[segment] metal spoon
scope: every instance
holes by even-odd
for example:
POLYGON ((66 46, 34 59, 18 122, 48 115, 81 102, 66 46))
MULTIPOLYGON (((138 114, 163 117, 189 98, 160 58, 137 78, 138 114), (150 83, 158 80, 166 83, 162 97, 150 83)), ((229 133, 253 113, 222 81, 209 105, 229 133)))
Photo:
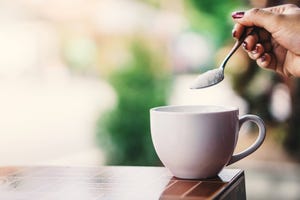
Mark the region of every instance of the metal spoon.
POLYGON ((220 66, 221 67, 211 70, 210 70, 202 74, 200 74, 192 84, 190 87, 190 89, 199 89, 204 88, 215 85, 216 84, 220 82, 224 79, 224 72, 225 66, 227 62, 230 58, 233 55, 243 42, 246 37, 247 36, 252 33, 253 29, 253 27, 245 29, 245 30, 242 35, 235 43, 233 47, 229 53, 223 61, 220 66))

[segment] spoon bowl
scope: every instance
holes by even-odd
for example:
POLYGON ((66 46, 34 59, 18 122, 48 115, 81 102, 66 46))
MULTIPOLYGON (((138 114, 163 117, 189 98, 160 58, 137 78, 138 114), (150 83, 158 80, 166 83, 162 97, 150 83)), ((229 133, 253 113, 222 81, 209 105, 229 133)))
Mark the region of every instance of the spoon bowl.
POLYGON ((217 69, 210 70, 198 76, 195 80, 190 87, 192 89, 198 89, 212 86, 220 82, 224 79, 224 69, 222 68, 215 68, 217 69))

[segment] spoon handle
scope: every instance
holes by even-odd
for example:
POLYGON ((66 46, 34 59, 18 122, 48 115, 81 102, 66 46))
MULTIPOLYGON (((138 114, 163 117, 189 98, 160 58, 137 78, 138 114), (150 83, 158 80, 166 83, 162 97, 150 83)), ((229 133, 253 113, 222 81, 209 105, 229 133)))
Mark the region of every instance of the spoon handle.
POLYGON ((247 36, 252 33, 254 29, 253 27, 248 27, 250 28, 245 28, 245 29, 241 36, 235 43, 233 47, 226 57, 225 58, 220 67, 220 68, 224 70, 226 64, 229 59, 236 51, 244 41, 247 36))

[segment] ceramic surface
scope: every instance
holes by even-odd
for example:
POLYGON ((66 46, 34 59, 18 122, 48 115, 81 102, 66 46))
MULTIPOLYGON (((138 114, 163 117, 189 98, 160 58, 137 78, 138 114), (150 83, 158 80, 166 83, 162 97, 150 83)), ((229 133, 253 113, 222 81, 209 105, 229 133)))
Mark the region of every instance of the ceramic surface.
POLYGON ((214 177, 227 165, 237 161, 245 157, 255 151, 262 144, 265 137, 265 127, 263 121, 258 117, 254 115, 245 115, 240 118, 238 108, 217 106, 166 106, 154 108, 150 110, 151 134, 155 149, 159 157, 165 166, 177 177, 190 179, 214 177), (241 153, 236 155, 232 155, 234 151, 237 142, 240 126, 247 121, 251 121, 257 124, 259 128, 259 134, 258 138, 253 145, 241 153))

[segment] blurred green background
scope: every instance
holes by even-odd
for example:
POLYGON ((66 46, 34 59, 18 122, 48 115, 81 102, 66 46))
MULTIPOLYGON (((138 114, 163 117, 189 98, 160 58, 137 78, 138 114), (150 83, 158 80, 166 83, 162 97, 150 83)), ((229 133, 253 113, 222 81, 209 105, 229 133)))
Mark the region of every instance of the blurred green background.
MULTIPOLYGON (((210 69, 208 68, 201 68, 200 63, 209 66, 215 64, 213 54, 207 54, 204 62, 196 60, 193 63, 192 58, 185 58, 186 63, 180 63, 180 55, 173 55, 179 57, 179 63, 173 63, 172 59, 172 45, 178 45, 185 54, 189 54, 190 49, 192 54, 200 55, 207 48, 200 43, 195 45, 199 45, 198 49, 193 50, 194 46, 189 46, 192 40, 210 40, 210 45, 215 50, 226 44, 231 38, 232 22, 230 18, 230 12, 242 5, 246 2, 234 1, 227 2, 221 1, 204 1, 191 0, 174 3, 166 1, 140 1, 143 5, 152 9, 159 15, 166 15, 164 12, 170 15, 179 15, 168 17, 182 20, 185 24, 177 24, 178 33, 170 33, 172 38, 159 38, 154 36, 151 40, 147 40, 148 35, 139 30, 133 34, 133 38, 126 38, 126 45, 128 45, 128 53, 132 55, 125 63, 115 67, 116 69, 108 77, 109 82, 111 83, 117 94, 117 100, 116 107, 101 116, 99 123, 98 137, 100 146, 107 152, 107 164, 114 165, 158 165, 159 161, 154 150, 151 139, 149 120, 149 109, 156 106, 166 105, 169 99, 172 81, 171 74, 194 73, 210 69), (176 13, 174 9, 180 9, 180 13, 176 13)), ((156 29, 151 24, 147 24, 147 29, 156 29)), ((166 22, 165 26, 169 26, 166 22)))

